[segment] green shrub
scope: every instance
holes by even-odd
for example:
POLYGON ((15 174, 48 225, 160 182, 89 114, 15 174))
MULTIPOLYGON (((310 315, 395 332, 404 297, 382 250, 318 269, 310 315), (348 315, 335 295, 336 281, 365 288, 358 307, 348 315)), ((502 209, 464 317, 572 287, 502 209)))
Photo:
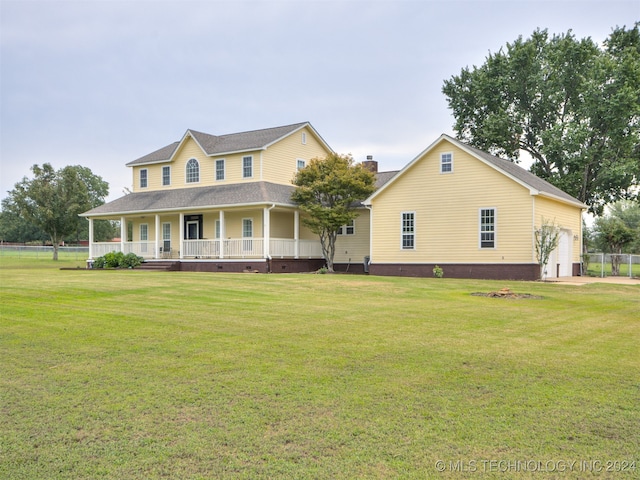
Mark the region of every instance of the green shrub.
POLYGON ((124 259, 124 254, 121 252, 110 252, 105 255, 105 268, 116 268, 120 267, 124 259))
POLYGON ((138 256, 133 253, 129 253, 123 256, 120 267, 125 268, 134 268, 138 266, 143 262, 143 258, 138 256))
POLYGON ((97 269, 101 269, 106 267, 105 266, 106 261, 103 255, 100 257, 96 258, 93 263, 93 268, 97 269))
POLYGON ((433 273, 434 277, 439 278, 443 278, 444 273, 442 268, 437 265, 435 265, 435 266, 433 269, 433 273))
POLYGON ((134 268, 138 266, 143 262, 143 258, 133 253, 124 254, 121 252, 109 252, 103 256, 99 257, 94 260, 93 267, 97 269, 106 268, 134 268))

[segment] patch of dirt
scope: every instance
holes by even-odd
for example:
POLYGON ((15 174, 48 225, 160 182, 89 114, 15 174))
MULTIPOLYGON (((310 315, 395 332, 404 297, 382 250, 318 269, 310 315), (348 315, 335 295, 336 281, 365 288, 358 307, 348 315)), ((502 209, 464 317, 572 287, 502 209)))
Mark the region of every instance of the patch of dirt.
POLYGON ((523 299, 541 299, 542 297, 534 295, 528 294, 519 294, 512 291, 508 288, 503 288, 498 291, 491 292, 487 293, 482 293, 478 292, 470 294, 476 296, 481 296, 493 298, 523 299))

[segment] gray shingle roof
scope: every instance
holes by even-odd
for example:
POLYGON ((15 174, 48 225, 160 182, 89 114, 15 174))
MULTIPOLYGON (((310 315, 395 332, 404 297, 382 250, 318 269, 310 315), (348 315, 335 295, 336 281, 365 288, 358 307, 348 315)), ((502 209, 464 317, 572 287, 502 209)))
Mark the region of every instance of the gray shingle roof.
MULTIPOLYGON (((248 151, 262 149, 279 139, 309 124, 308 122, 303 122, 290 125, 251 131, 217 136, 192 130, 187 130, 185 136, 190 135, 194 138, 203 149, 207 155, 214 155, 235 152, 248 151)), ((174 143, 128 163, 127 166, 132 166, 136 165, 169 161, 180 142, 174 142, 174 143)))
POLYGON ((483 159, 509 175, 519 180, 530 187, 539 192, 548 194, 562 199, 568 201, 576 203, 581 203, 580 201, 543 179, 524 169, 515 163, 492 155, 467 144, 465 144, 447 135, 443 135, 456 144, 471 151, 477 156, 483 159))
POLYGON ((393 174, 391 178, 387 178, 383 183, 376 183, 377 188, 375 192, 367 199, 363 203, 369 205, 372 198, 376 197, 380 191, 385 189, 414 164, 427 154, 427 153, 444 139, 448 141, 494 167, 499 171, 542 195, 548 195, 584 208, 588 208, 582 202, 546 181, 540 178, 516 164, 512 162, 492 155, 462 142, 446 134, 442 134, 439 138, 416 157, 399 172, 387 172, 393 174))
POLYGON ((186 188, 132 193, 84 213, 83 216, 113 215, 114 216, 132 213, 169 211, 176 210, 191 210, 199 208, 205 208, 238 205, 262 204, 295 205, 291 200, 291 194, 294 188, 292 185, 284 185, 267 182, 252 182, 248 183, 215 186, 186 188))

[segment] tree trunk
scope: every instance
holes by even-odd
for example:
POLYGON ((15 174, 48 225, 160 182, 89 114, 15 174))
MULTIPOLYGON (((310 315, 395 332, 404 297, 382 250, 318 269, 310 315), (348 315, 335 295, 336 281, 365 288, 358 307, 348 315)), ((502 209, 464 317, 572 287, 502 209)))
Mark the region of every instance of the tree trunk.
POLYGON ((610 255, 611 261, 611 265, 612 269, 611 274, 613 276, 619 276, 620 274, 621 249, 619 249, 618 253, 613 253, 610 255))

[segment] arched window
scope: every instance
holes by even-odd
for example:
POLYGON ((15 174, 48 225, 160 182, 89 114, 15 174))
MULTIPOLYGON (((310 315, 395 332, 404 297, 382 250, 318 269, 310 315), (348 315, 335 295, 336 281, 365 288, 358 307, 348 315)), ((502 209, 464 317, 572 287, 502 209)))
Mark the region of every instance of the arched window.
POLYGON ((192 158, 187 162, 186 167, 186 183, 195 183, 199 182, 199 164, 196 159, 192 158))

